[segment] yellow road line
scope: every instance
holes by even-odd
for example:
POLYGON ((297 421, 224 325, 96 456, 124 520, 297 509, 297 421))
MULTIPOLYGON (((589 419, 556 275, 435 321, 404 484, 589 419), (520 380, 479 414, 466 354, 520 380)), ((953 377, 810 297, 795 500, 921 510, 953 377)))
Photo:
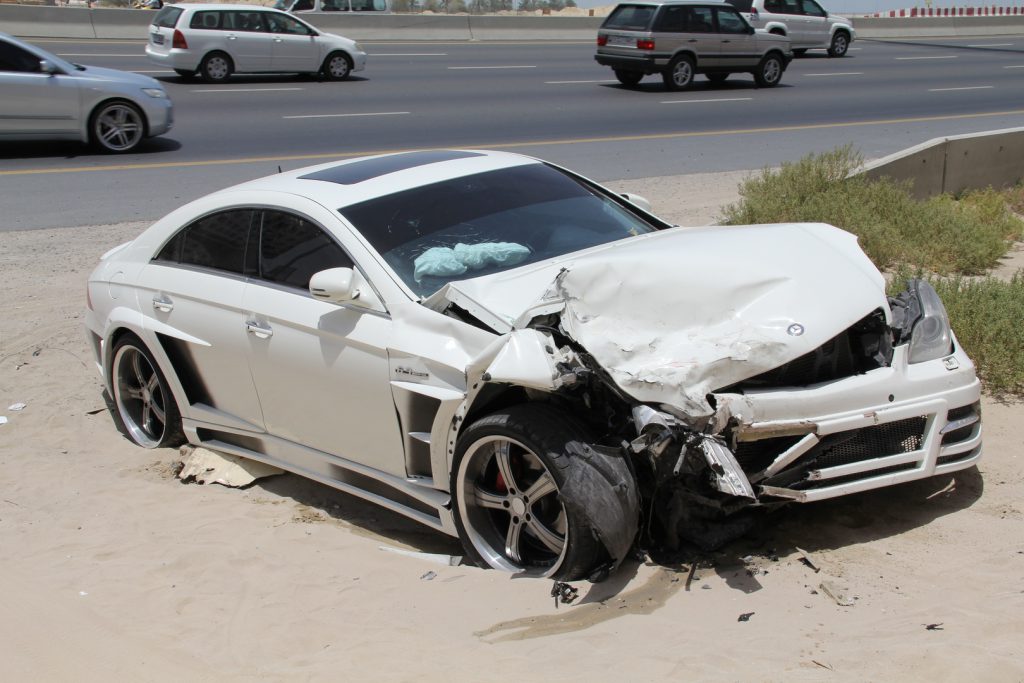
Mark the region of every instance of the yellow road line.
MULTIPOLYGON (((1024 115, 1024 109, 956 115, 943 115, 846 122, 692 132, 613 136, 513 142, 495 142, 454 146, 465 149, 508 149, 576 144, 625 142, 772 133, 827 129, 929 122, 1017 115, 1024 115)), ((245 164, 290 161, 308 161, 338 159, 410 151, 418 148, 409 149, 371 150, 310 154, 270 156, 173 162, 122 164, 98 166, 16 170, 0 170, 0 176, 33 175, 103 171, 127 171, 245 164)))

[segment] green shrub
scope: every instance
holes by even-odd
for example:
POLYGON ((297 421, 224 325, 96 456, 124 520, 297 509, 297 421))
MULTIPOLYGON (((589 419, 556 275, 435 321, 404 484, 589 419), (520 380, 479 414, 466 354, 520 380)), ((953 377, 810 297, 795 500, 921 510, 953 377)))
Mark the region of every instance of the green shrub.
POLYGON ((994 266, 1014 239, 1019 239, 1024 229, 1024 223, 1012 215, 1003 196, 993 191, 975 193, 959 201, 946 195, 921 202, 909 194, 910 185, 886 179, 872 180, 850 174, 862 165, 862 157, 847 146, 819 155, 810 155, 776 170, 766 169, 740 186, 741 201, 725 208, 723 221, 729 224, 796 222, 823 222, 833 224, 857 235, 864 250, 880 269, 888 269, 904 265, 920 267, 936 273, 978 274, 994 266))

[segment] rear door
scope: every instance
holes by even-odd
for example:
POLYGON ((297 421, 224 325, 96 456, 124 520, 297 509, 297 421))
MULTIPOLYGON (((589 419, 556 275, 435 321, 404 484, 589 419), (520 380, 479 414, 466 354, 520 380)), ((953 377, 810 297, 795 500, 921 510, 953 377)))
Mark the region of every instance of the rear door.
POLYGON ((74 134, 79 130, 80 102, 79 80, 73 75, 40 72, 40 57, 16 45, 0 40, 0 90, 4 94, 0 99, 0 134, 74 134))

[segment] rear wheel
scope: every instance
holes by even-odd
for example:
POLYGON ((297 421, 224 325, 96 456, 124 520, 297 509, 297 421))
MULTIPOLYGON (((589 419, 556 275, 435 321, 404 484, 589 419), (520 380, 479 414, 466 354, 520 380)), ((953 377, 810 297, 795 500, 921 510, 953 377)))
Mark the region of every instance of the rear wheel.
POLYGON ((725 82, 729 75, 728 73, 710 73, 706 75, 707 79, 712 83, 717 85, 725 82))
POLYGON ((663 80, 666 88, 673 91, 686 89, 692 84, 695 71, 695 66, 693 60, 689 56, 681 55, 672 60, 667 69, 663 74, 663 80))
POLYGON ((773 87, 779 83, 781 79, 783 71, 783 63, 780 57, 774 54, 770 54, 763 59, 759 65, 755 74, 755 79, 758 85, 762 87, 773 87))
POLYGON ((111 373, 114 403, 127 434, 137 445, 147 448, 175 446, 184 442, 180 413, 167 382, 149 351, 139 338, 133 335, 125 335, 114 346, 111 373))
POLYGON ((842 57, 847 53, 849 46, 849 35, 843 31, 837 31, 834 35, 832 39, 828 54, 831 57, 842 57))
POLYGON ((233 71, 233 64, 229 56, 220 52, 214 52, 205 56, 200 65, 199 72, 203 80, 210 83, 220 83, 226 81, 231 75, 233 71))
POLYGON ((125 101, 114 101, 101 104, 92 114, 89 128, 91 141, 103 152, 118 153, 129 152, 138 146, 145 137, 145 119, 140 110, 134 105, 125 101))
MULTIPOLYGON (((457 444, 451 478, 451 486, 456 525, 467 554, 483 566, 533 576, 572 580, 587 576, 606 555, 584 518, 579 518, 576 505, 567 505, 563 488, 569 471, 568 443, 587 439, 566 414, 549 407, 520 404, 478 420, 464 430, 457 444)), ((582 505, 586 501, 567 501, 582 505)))
POLYGON ((348 56, 343 53, 337 52, 328 55, 321 68, 321 75, 327 80, 338 81, 348 79, 351 73, 352 65, 351 61, 348 56))
POLYGON ((618 81, 623 85, 629 87, 635 87, 642 79, 644 74, 636 71, 621 70, 615 69, 614 73, 618 81))

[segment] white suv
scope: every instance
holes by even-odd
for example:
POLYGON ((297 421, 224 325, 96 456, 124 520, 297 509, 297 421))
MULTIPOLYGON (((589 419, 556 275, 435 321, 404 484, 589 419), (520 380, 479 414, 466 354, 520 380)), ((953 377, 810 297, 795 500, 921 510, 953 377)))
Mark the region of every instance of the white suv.
POLYGON ((814 0, 726 0, 740 11, 753 26, 789 37, 795 55, 802 55, 808 49, 823 48, 827 50, 830 57, 843 57, 856 36, 851 20, 831 14, 814 0))
POLYGON ((150 61, 172 69, 185 79, 197 73, 207 82, 224 82, 234 73, 296 72, 301 73, 319 73, 327 80, 342 80, 365 68, 366 54, 356 42, 344 37, 323 32, 287 13, 265 7, 229 4, 177 4, 166 6, 157 13, 151 25, 146 54, 150 61))

